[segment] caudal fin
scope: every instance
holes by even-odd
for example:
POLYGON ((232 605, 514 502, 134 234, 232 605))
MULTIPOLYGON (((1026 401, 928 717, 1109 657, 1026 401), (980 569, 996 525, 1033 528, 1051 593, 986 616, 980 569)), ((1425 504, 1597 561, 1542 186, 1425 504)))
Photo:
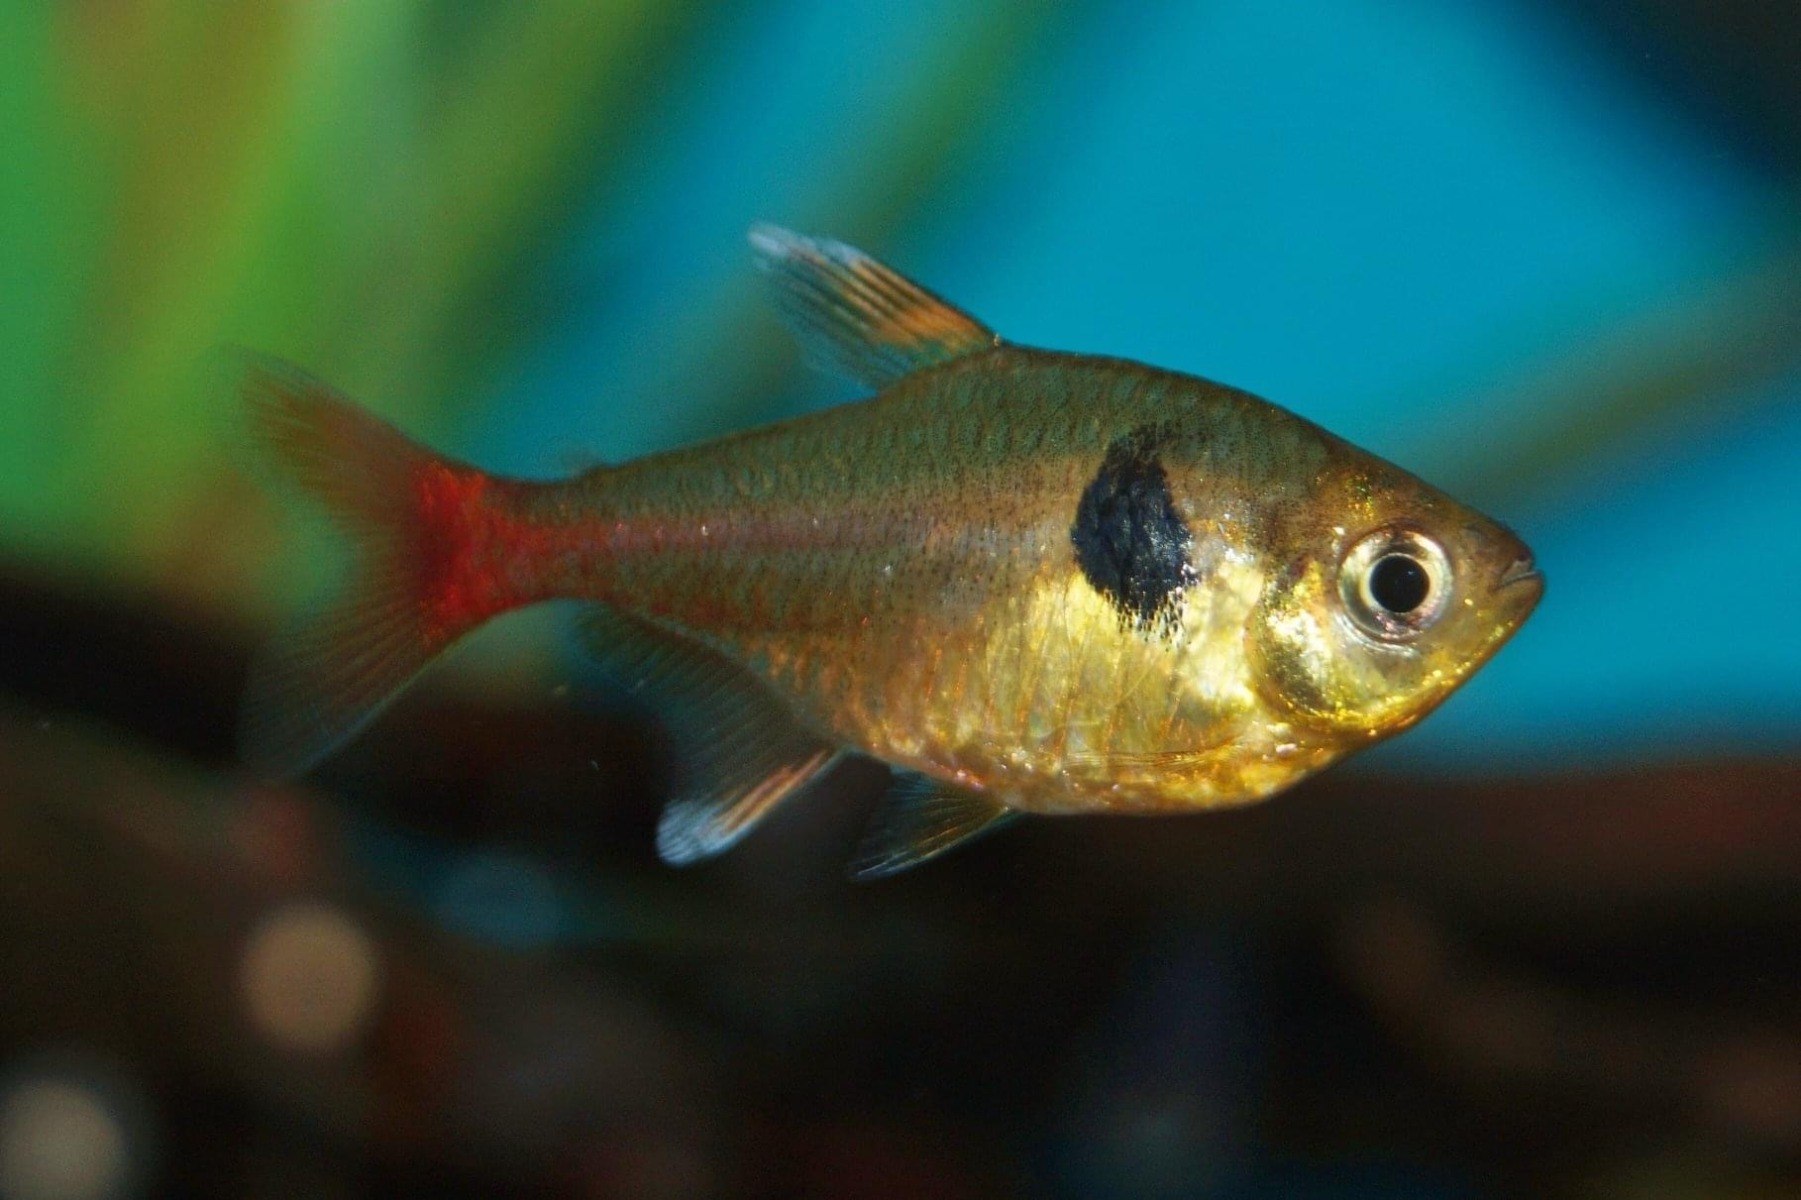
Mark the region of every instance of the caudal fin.
POLYGON ((470 603, 470 585, 458 576, 469 569, 485 475, 437 457, 321 382, 278 360, 253 357, 244 369, 242 388, 251 430, 281 471, 321 504, 352 547, 353 559, 344 587, 331 601, 279 632, 252 666, 242 717, 241 746, 246 760, 273 775, 302 772, 359 731, 437 655, 495 609, 470 603))

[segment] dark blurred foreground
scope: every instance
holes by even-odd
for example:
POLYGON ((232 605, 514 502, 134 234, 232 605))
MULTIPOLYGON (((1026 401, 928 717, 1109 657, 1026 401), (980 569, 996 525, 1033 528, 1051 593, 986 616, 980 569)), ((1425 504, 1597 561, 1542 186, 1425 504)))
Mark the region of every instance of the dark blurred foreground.
POLYGON ((0 1196, 210 1195, 969 1196, 1796 1195, 1801 1177, 1801 763, 1696 762, 1602 776, 1401 782, 1339 773, 1267 806, 1188 819, 1032 822, 885 886, 845 883, 841 863, 882 772, 854 768, 717 865, 680 874, 657 865, 650 848, 662 751, 639 722, 583 714, 567 696, 528 710, 478 710, 428 690, 397 709, 310 785, 254 786, 233 775, 228 744, 244 648, 232 637, 113 598, 10 577, 0 588, 0 970, 0 1196))

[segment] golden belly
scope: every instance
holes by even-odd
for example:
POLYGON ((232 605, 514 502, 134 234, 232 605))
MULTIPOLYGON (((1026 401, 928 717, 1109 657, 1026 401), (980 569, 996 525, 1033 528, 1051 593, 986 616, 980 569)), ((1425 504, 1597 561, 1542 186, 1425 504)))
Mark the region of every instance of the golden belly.
POLYGON ((1302 743, 1288 724, 1269 711, 1251 677, 1242 630, 1263 582, 1256 569, 1226 561, 1187 594, 1175 626, 1145 630, 1122 620, 1119 611, 1072 568, 1051 565, 1025 583, 950 621, 941 612, 870 621, 843 635, 799 645, 764 647, 772 681, 816 725, 848 744, 893 764, 994 795, 1015 808, 1046 813, 1178 811, 1258 800, 1324 764, 1332 754, 1302 743))

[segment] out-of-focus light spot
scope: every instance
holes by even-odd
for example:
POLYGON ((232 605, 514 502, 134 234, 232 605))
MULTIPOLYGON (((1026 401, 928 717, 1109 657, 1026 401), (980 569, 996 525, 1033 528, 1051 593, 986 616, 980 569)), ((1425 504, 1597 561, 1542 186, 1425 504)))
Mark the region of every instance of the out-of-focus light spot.
POLYGON ((109 1200, 126 1195, 135 1174, 133 1140, 124 1114, 100 1088, 71 1079, 39 1076, 16 1081, 0 1100, 0 1196, 7 1200, 109 1200))
POLYGON ((374 1009, 379 986, 380 964, 375 944, 353 920, 334 908, 313 902, 296 902, 269 914, 247 939, 240 964, 239 982, 251 1021, 260 1032, 283 1048, 302 1053, 322 1054, 344 1050, 363 1032, 374 1009))
POLYGON ((536 865, 516 857, 492 852, 474 854, 449 869, 439 889, 435 909, 440 924, 459 933, 516 948, 543 945, 555 939, 563 928, 563 910, 553 883, 536 865))

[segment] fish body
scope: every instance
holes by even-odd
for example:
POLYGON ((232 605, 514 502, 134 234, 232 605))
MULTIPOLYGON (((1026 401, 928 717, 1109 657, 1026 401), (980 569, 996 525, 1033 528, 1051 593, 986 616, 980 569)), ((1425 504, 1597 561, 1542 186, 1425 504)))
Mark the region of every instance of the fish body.
POLYGON ((304 376, 267 363, 252 369, 248 390, 263 433, 351 530, 373 528, 363 583, 277 648, 253 689, 248 740, 263 760, 301 766, 354 730, 438 651, 497 613, 555 597, 593 601, 596 650, 630 683, 646 685, 690 716, 696 771, 665 817, 659 845, 673 862, 716 854, 846 753, 865 753, 911 774, 858 860, 868 875, 906 867, 1018 813, 1173 812, 1256 801, 1422 718, 1493 654, 1529 614, 1542 589, 1526 548, 1505 528, 1299 417, 1231 387, 1126 361, 1021 348, 851 248, 759 227, 752 239, 803 344, 876 392, 871 399, 549 484, 505 479, 430 454, 304 376))

